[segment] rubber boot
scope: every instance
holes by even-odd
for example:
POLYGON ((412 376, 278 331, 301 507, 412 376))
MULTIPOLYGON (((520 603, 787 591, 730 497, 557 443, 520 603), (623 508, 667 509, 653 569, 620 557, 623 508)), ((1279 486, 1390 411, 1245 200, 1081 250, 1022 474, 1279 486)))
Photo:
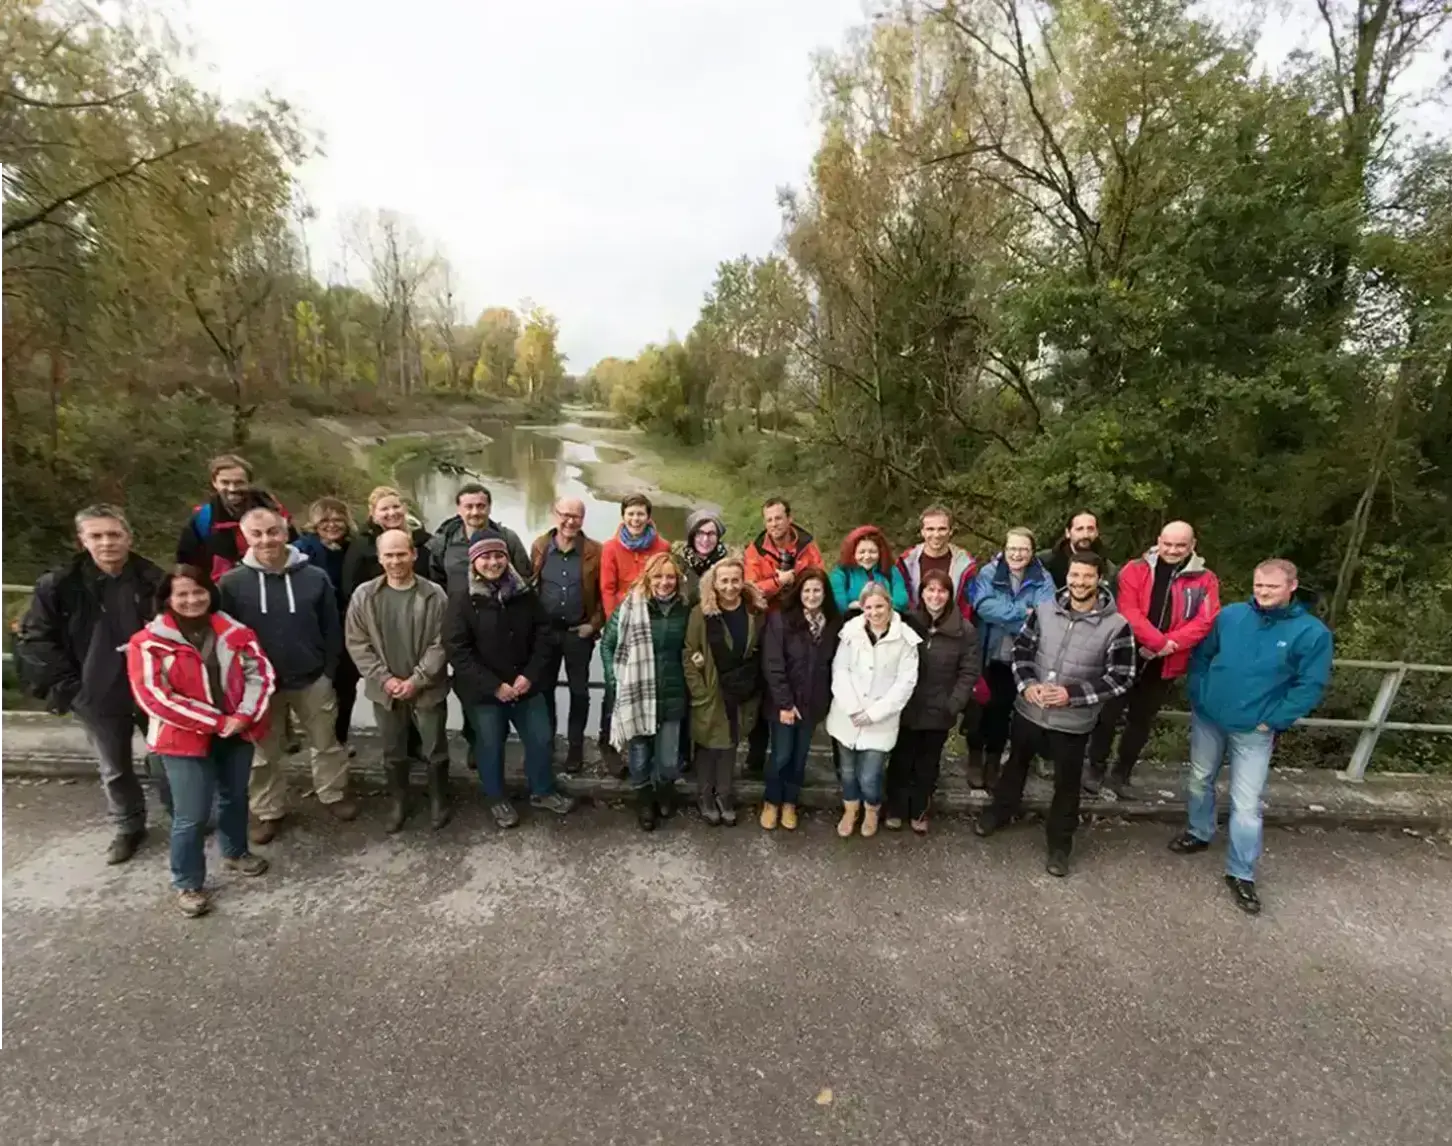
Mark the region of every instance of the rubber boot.
POLYGON ((391 798, 385 824, 385 833, 394 834, 401 830, 409 814, 408 791, 409 763, 406 761, 400 764, 389 765, 387 778, 389 794, 391 798))
POLYGON ((440 830, 450 822, 452 815, 452 805, 449 797, 448 784, 448 764, 430 766, 428 774, 428 787, 431 829, 440 830))
POLYGON ((858 814, 862 806, 860 801, 843 801, 843 813, 837 828, 838 835, 842 838, 849 838, 855 830, 858 814))
POLYGON ((655 830, 657 823, 657 817, 654 791, 649 784, 636 789, 634 793, 636 804, 638 826, 644 831, 650 832, 655 830))

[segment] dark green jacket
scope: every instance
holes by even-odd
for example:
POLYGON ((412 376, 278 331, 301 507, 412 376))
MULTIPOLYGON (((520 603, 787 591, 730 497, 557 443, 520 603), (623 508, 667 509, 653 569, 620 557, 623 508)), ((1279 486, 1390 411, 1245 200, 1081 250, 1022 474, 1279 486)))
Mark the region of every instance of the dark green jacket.
MULTIPOLYGON (((679 598, 666 610, 653 598, 648 602, 655 658, 657 698, 657 719, 661 722, 684 720, 687 711, 688 697, 683 665, 686 632, 690 610, 679 598)), ((601 646, 601 655, 606 684, 613 691, 615 683, 614 657, 619 637, 618 627, 622 610, 617 608, 606 623, 601 646)))

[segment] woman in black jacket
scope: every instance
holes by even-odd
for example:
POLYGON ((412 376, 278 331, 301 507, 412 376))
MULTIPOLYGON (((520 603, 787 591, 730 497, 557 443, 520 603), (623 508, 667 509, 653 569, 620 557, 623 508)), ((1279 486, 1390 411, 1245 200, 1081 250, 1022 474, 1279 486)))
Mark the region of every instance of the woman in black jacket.
POLYGON ((923 578, 919 605, 908 612, 907 619, 924 640, 919 652, 919 673, 913 694, 901 716, 898 737, 886 772, 886 829, 900 830, 906 818, 915 832, 922 835, 928 831, 928 813, 937 782, 946 737, 968 703, 981 670, 982 643, 975 627, 963 618, 955 603, 952 581, 942 570, 930 570, 923 578))
POLYGON ((771 754, 765 770, 765 795, 760 820, 763 829, 772 830, 779 824, 788 831, 797 827, 797 808, 813 731, 826 717, 830 707, 832 665, 842 624, 825 571, 814 567, 800 571, 780 612, 769 614, 763 638, 763 670, 768 691, 764 702, 771 728, 771 754))
POLYGON ((382 575, 382 568, 377 556, 377 539, 387 530, 400 530, 410 534, 415 550, 415 572, 417 576, 428 578, 428 558, 426 548, 431 536, 421 525, 410 529, 408 508, 400 493, 392 487, 382 486, 374 489, 369 496, 369 520, 348 546, 342 565, 343 610, 359 586, 382 575))

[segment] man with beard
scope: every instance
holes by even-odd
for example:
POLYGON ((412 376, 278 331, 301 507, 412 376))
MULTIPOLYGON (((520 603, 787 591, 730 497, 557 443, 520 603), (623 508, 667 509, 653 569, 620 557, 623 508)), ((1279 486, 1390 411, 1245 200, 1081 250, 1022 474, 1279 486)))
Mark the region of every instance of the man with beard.
POLYGON ((457 514, 441 523, 428 545, 430 578, 445 588, 451 596, 467 590, 469 582, 469 550, 474 540, 486 529, 496 532, 505 540, 511 565, 520 576, 529 579, 532 568, 528 553, 515 532, 492 519, 492 494, 484 485, 471 481, 460 487, 456 495, 457 514))
POLYGON ((1077 552, 1094 552, 1099 554, 1103 562, 1102 584, 1113 592, 1118 572, 1117 567, 1100 552, 1099 528, 1096 514, 1087 510, 1080 510, 1071 515, 1060 540, 1052 547, 1039 551, 1038 559, 1050 573, 1057 591, 1065 588, 1071 556, 1077 552))
POLYGON ((289 540, 297 540, 297 534, 286 512, 274 497, 253 485, 254 476, 250 464, 237 454, 222 454, 209 463, 210 482, 213 492, 208 501, 196 507, 181 533, 177 548, 177 563, 190 565, 209 572, 214 582, 241 561, 249 547, 240 527, 241 518, 252 509, 265 508, 278 513, 286 523, 289 540))
POLYGON ((1195 533, 1189 524, 1177 520, 1163 527, 1156 546, 1121 570, 1117 599, 1119 611, 1131 626, 1139 646, 1138 677, 1129 693, 1105 705, 1091 741, 1084 788, 1094 794, 1106 786, 1105 770, 1118 722, 1124 717, 1117 758, 1106 785, 1120 799, 1132 797, 1130 777, 1174 681, 1187 672, 1192 650, 1208 635, 1219 609, 1218 580, 1195 551, 1195 533))
POLYGON ((1100 582, 1102 560, 1092 552, 1077 552, 1071 557, 1066 586, 1051 605, 1032 610, 1014 641, 1012 671, 1018 693, 1013 718, 1009 759, 994 788, 992 805, 979 817, 974 833, 985 838, 1005 826, 1018 814, 1029 766, 1034 756, 1047 756, 1054 764, 1054 793, 1046 824, 1049 875, 1065 877, 1079 816, 1081 781, 1088 741, 1105 703, 1131 689, 1135 671, 1135 638, 1128 622, 1118 613, 1113 596, 1100 582))

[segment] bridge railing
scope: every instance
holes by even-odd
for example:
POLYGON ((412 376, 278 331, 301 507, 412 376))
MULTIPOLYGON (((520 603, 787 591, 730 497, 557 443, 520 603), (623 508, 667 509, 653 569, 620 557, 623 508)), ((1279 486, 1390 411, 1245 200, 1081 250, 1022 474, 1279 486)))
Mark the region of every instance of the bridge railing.
MULTIPOLYGON (((1366 718, 1358 720, 1310 716, 1297 721, 1296 727, 1359 731, 1357 741, 1345 768, 1338 771, 1340 778, 1354 782, 1363 781, 1383 732, 1401 732, 1421 735, 1452 736, 1452 724, 1399 721, 1389 719, 1399 692, 1409 674, 1452 675, 1452 665, 1349 659, 1335 659, 1333 663, 1334 670, 1378 672, 1383 675, 1366 718)), ((31 586, 3 584, 0 588, 4 595, 31 595, 31 586)), ((1159 718, 1188 723, 1191 714, 1177 710, 1162 710, 1159 718)), ((604 681, 590 680, 590 687, 597 690, 604 689, 604 681)), ((7 663, 13 659, 8 651, 0 659, 7 663)))

